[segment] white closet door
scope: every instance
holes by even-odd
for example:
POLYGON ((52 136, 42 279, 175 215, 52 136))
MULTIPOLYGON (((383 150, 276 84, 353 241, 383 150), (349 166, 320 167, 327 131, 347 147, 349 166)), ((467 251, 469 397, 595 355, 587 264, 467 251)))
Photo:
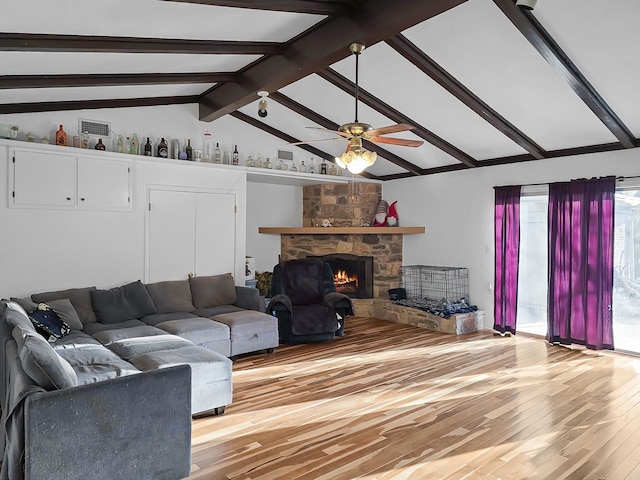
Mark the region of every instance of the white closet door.
POLYGON ((236 226, 235 195, 200 192, 161 190, 150 190, 150 209, 148 213, 148 254, 147 283, 183 279, 191 274, 200 276, 235 272, 236 226))
POLYGON ((195 273, 200 276, 224 273, 234 273, 235 267, 235 234, 236 230, 235 195, 198 193, 196 197, 196 254, 195 273))
POLYGON ((187 279, 189 274, 195 273, 195 205, 194 194, 190 192, 151 190, 150 195, 150 206, 148 227, 149 231, 148 238, 148 274, 147 283, 169 280, 187 279))

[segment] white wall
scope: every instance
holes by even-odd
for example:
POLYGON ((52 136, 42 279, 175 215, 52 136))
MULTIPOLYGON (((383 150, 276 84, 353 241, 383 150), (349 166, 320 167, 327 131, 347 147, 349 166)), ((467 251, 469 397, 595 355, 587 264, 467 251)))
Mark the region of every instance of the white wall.
POLYGON ((390 202, 398 200, 398 210, 401 226, 426 225, 426 234, 404 236, 404 265, 416 264, 469 267, 470 285, 470 301, 486 312, 486 328, 493 326, 493 292, 488 288, 494 281, 494 239, 493 226, 494 186, 551 182, 605 175, 628 176, 640 175, 640 149, 576 156, 501 166, 481 168, 422 177, 385 182, 383 186, 384 199, 390 202))
POLYGON ((302 226, 302 206, 303 200, 302 187, 266 184, 262 183, 247 183, 247 255, 255 258, 256 264, 256 271, 272 271, 274 265, 278 264, 278 257, 280 253, 280 235, 258 234, 258 228, 264 226, 289 226, 293 227, 302 226))

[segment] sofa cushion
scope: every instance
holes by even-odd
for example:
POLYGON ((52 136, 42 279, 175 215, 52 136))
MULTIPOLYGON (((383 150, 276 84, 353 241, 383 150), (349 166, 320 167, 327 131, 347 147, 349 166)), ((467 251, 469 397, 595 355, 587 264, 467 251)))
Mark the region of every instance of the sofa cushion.
POLYGON ((74 307, 69 299, 60 299, 58 300, 52 300, 46 303, 60 318, 63 321, 73 330, 83 330, 83 325, 74 307))
POLYGON ((150 284, 145 285, 156 307, 156 313, 189 312, 195 309, 193 304, 190 286, 188 280, 180 280, 176 281, 167 281, 150 284))
POLYGON ((147 325, 141 321, 137 319, 133 319, 131 320, 125 320, 127 321, 111 324, 104 324, 97 322, 90 323, 85 325, 84 332, 88 333, 89 335, 93 335, 99 332, 103 331, 112 330, 142 326, 147 325))
POLYGON ((108 330, 96 333, 91 336, 104 345, 108 345, 114 342, 125 339, 155 336, 160 335, 166 335, 166 331, 148 325, 140 326, 127 328, 108 330))
POLYGON ((185 347, 190 347, 195 345, 191 342, 175 335, 168 334, 164 331, 164 335, 123 339, 108 345, 109 349, 124 359, 129 361, 133 358, 154 352, 163 352, 185 347))
POLYGON ((31 297, 25 297, 21 298, 11 297, 11 301, 16 303, 18 304, 27 312, 31 311, 37 308, 37 303, 32 300, 31 297))
POLYGON ((200 309, 225 305, 230 305, 235 303, 237 298, 234 279, 230 273, 220 275, 197 277, 190 277, 189 280, 194 305, 196 309, 200 309))
POLYGON ((198 309, 193 312, 196 315, 201 317, 210 318, 214 317, 216 315, 237 312, 245 310, 234 305, 220 305, 220 306, 198 309))
POLYGON ((4 303, 4 315, 5 321, 12 329, 18 325, 21 325, 35 334, 36 330, 28 316, 28 314, 18 303, 11 301, 4 303))
POLYGON ((93 285, 92 287, 78 288, 56 291, 34 294, 31 297, 34 302, 39 303, 46 303, 52 300, 65 299, 69 299, 76 310, 82 323, 96 322, 96 317, 92 305, 90 293, 91 291, 97 289, 93 285))
POLYGON ((68 362, 61 358, 47 341, 22 326, 18 325, 13 330, 12 335, 16 342, 21 363, 26 374, 41 387, 49 391, 72 387, 78 385, 78 379, 73 369, 68 362))
POLYGON ((47 305, 41 302, 36 309, 28 313, 29 314, 29 318, 34 325, 37 331, 50 342, 52 342, 67 335, 71 330, 68 324, 61 320, 57 313, 47 305))
POLYGON ((92 304, 99 323, 116 323, 131 319, 138 319, 156 312, 155 306, 148 292, 142 283, 139 280, 123 286, 114 288, 107 290, 94 290, 90 292, 92 304))
POLYGON ((146 316, 141 319, 142 322, 149 325, 155 326, 160 323, 168 321, 188 319, 194 318, 198 318, 198 316, 194 314, 186 312, 173 312, 171 313, 157 313, 146 316))
MULTIPOLYGON (((57 353, 71 365, 77 376, 78 385, 81 385, 139 373, 137 368, 114 353, 93 339, 89 340, 85 336, 76 338, 76 345, 55 346, 57 353), (95 344, 91 344, 92 340, 95 344)), ((77 334, 82 334, 82 332, 77 332, 77 334)))

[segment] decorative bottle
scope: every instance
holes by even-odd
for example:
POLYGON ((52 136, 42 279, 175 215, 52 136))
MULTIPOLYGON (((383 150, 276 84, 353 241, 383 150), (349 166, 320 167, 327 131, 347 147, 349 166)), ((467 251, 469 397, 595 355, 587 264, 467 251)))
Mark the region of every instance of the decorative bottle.
POLYGON ((117 152, 120 153, 124 153, 124 141, 122 135, 118 135, 117 144, 117 152))
POLYGON ((273 167, 270 161, 269 157, 266 157, 266 161, 264 163, 264 168, 267 169, 272 169, 273 167))
POLYGON ((125 140, 123 153, 125 153, 130 154, 131 150, 131 140, 129 136, 126 136, 125 140))
POLYGON ((152 156, 152 145, 148 136, 147 139, 147 140, 144 146, 144 155, 149 157, 152 156))
POLYGON ((302 173, 306 173, 308 172, 308 168, 305 164, 304 160, 302 160, 301 163, 299 170, 302 173))
POLYGON ((310 158, 309 173, 315 174, 316 172, 316 166, 314 162, 314 158, 312 157, 310 158))
POLYGON ((246 166, 249 167, 253 167, 255 166, 255 162, 252 156, 250 155, 249 155, 246 160, 246 166))
POLYGON ((162 137, 160 142, 158 145, 157 153, 159 158, 168 158, 168 145, 164 137, 162 137))
POLYGON ((216 143, 216 147, 214 153, 214 163, 220 164, 221 162, 221 152, 219 147, 219 143, 216 143))
POLYGON ((102 139, 103 138, 99 138, 98 141, 95 146, 95 150, 99 150, 104 151, 106 150, 106 146, 103 144, 102 139))
POLYGON ((191 161, 193 160, 193 150, 190 141, 190 139, 187 140, 187 145, 185 149, 186 157, 187 157, 186 160, 191 161))
POLYGON ((289 171, 295 172, 299 171, 298 170, 296 166, 295 161, 292 161, 291 165, 289 169, 289 171))
POLYGON ((337 169, 335 163, 331 163, 330 167, 329 168, 329 172, 328 170, 329 175, 337 176, 337 169))
POLYGON ((323 159, 321 164, 320 167, 320 173, 326 175, 327 173, 327 168, 326 161, 327 160, 323 159))
POLYGON ((255 167, 259 168, 263 168, 264 166, 264 162, 263 162, 261 153, 257 153, 257 158, 255 162, 255 167))
POLYGON ((90 141, 89 133, 86 131, 84 131, 81 136, 80 138, 80 142, 79 146, 85 149, 89 149, 89 145, 90 141))
POLYGON ((237 144, 236 146, 235 144, 234 149, 232 156, 232 161, 233 165, 238 166, 239 164, 239 153, 237 149, 237 144))
POLYGON ((134 133, 131 140, 131 144, 129 153, 135 155, 139 155, 139 141, 136 133, 134 133))
POLYGON ((56 133, 55 138, 56 145, 65 146, 67 145, 67 135, 65 131, 63 129, 63 125, 59 125, 59 129, 56 133))
POLYGON ((222 164, 229 165, 230 163, 229 152, 225 150, 223 156, 222 164))

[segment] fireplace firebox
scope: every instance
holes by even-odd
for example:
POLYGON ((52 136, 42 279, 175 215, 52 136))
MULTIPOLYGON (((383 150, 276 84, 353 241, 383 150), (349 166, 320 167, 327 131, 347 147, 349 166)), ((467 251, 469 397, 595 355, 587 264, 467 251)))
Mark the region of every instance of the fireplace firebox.
POLYGON ((312 258, 320 258, 327 262, 331 266, 334 276, 334 281, 337 291, 353 298, 373 298, 373 256, 361 256, 350 254, 330 254, 322 256, 312 256, 312 258))

